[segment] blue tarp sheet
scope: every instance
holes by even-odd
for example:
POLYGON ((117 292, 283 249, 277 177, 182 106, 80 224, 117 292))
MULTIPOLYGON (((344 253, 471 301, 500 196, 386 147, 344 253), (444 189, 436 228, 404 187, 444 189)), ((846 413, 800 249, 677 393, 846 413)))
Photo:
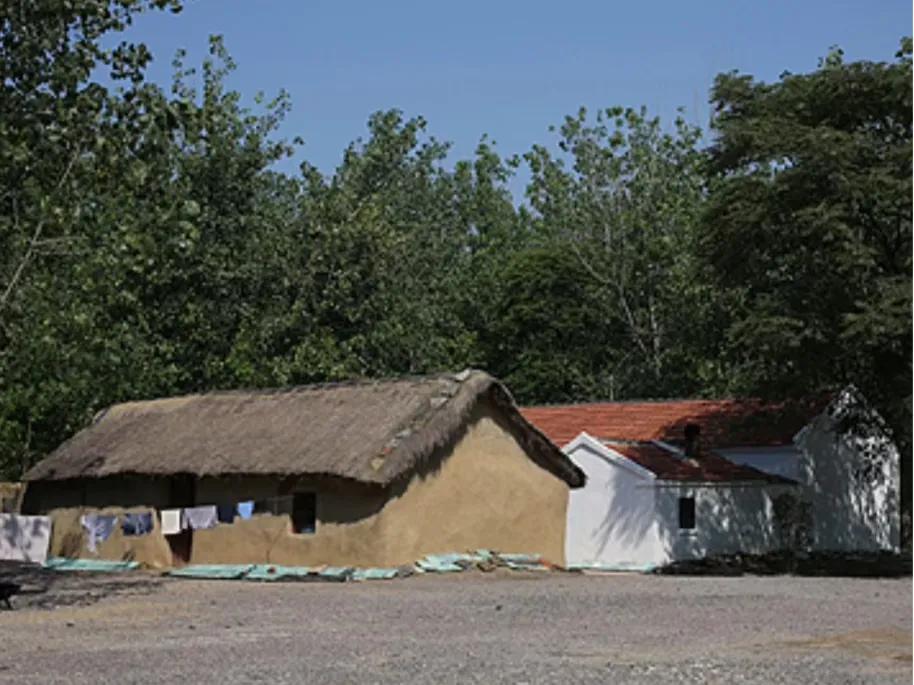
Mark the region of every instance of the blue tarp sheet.
POLYGON ((538 563, 521 563, 510 561, 505 561, 505 564, 509 569, 521 571, 549 571, 551 568, 538 563))
POLYGON ((495 553, 485 549, 479 549, 472 553, 456 553, 428 555, 416 562, 416 568, 421 572, 457 572, 473 566, 474 564, 486 562, 502 563, 507 567, 514 570, 549 570, 548 566, 543 564, 540 555, 536 554, 503 553, 495 553))
POLYGON ((209 579, 238 579, 250 572, 254 565, 192 565, 170 571, 169 575, 177 577, 209 579))
MULTIPOLYGON (((332 581, 393 579, 400 574, 397 568, 306 567, 266 564, 212 565, 193 565, 171 570, 168 574, 175 577, 209 579, 242 579, 265 581, 305 579, 332 581)), ((469 553, 430 554, 417 561, 414 568, 419 572, 433 572, 442 573, 459 572, 482 562, 500 562, 513 570, 549 570, 548 566, 542 564, 538 554, 497 554, 485 549, 469 553)), ((45 568, 64 571, 109 572, 126 571, 140 567, 137 562, 51 557, 43 564, 45 568)), ((649 571, 654 567, 608 567, 592 566, 576 568, 609 571, 649 571)))
POLYGON ((648 573, 658 568, 653 564, 619 564, 615 565, 607 564, 575 564, 568 566, 569 570, 584 571, 611 572, 637 572, 648 573))
POLYGON ((344 581, 352 574, 353 569, 349 567, 327 567, 317 572, 321 578, 329 580, 344 581))
POLYGON ((506 562, 521 564, 538 564, 542 561, 540 555, 536 554, 499 553, 499 557, 506 562))
POLYGON ((468 557, 470 555, 452 554, 445 554, 443 555, 428 555, 416 562, 416 566, 423 571, 428 572, 458 572, 464 570, 464 567, 457 564, 456 562, 464 557, 468 557))
POLYGON ((350 578, 355 581, 368 580, 378 580, 395 578, 398 574, 398 568, 367 568, 363 569, 355 569, 350 578))
POLYGON ((195 565, 173 570, 168 574, 176 577, 210 579, 240 579, 264 581, 287 580, 310 578, 332 581, 346 581, 352 574, 354 569, 347 567, 328 567, 324 568, 296 567, 267 564, 247 565, 195 565))
POLYGON ((85 559, 74 559, 58 557, 50 557, 42 565, 44 568, 61 571, 111 572, 120 572, 135 569, 139 567, 139 563, 134 561, 120 561, 85 559))
POLYGON ((317 577, 317 570, 309 567, 294 567, 277 565, 257 564, 246 574, 245 579, 249 580, 272 581, 284 579, 288 580, 298 578, 298 579, 305 578, 309 576, 317 577))

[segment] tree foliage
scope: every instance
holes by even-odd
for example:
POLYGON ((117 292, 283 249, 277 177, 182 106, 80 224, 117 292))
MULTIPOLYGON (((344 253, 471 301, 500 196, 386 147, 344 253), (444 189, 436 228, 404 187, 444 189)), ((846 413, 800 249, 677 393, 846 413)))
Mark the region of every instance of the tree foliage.
POLYGON ((290 99, 256 97, 251 108, 227 83, 234 64, 218 36, 200 66, 177 54, 170 89, 150 83, 144 73, 152 56, 144 45, 115 41, 139 12, 181 9, 173 0, 41 0, 4 5, 0 31, 0 473, 13 479, 112 402, 231 387, 272 386, 480 366, 505 379, 522 403, 748 393, 807 394, 854 381, 900 425, 898 408, 910 410, 911 254, 911 50, 889 63, 844 63, 836 51, 815 71, 767 84, 733 73, 714 82, 713 144, 703 148, 701 131, 679 118, 667 125, 640 109, 613 108, 570 116, 557 128, 558 142, 505 161, 485 136, 470 159, 451 159, 449 145, 428 134, 426 120, 394 110, 375 113, 330 174, 304 162, 298 174, 275 170, 296 145, 276 136, 290 99), (524 205, 516 206, 507 185, 521 163, 531 171, 524 205))
POLYGON ((700 131, 678 117, 671 131, 665 131, 658 118, 649 118, 645 110, 613 108, 598 112, 592 123, 583 108, 561 126, 557 153, 538 145, 526 156, 534 175, 528 192, 539 232, 557 249, 573 256, 575 277, 589 281, 592 295, 587 302, 617 335, 589 394, 596 396, 685 396, 698 393, 715 382, 719 371, 713 360, 714 334, 710 325, 720 308, 715 293, 702 282, 695 248, 698 218, 704 202, 700 131))
POLYGON ((738 306, 727 332, 730 363, 739 391, 796 396, 856 384, 887 420, 902 451, 901 502, 910 511, 912 332, 912 135, 911 42, 907 38, 893 63, 844 62, 841 50, 833 49, 813 74, 785 75, 775 84, 760 83, 745 75, 719 75, 713 87, 715 142, 710 151, 712 189, 706 211, 703 249, 718 288, 730 290, 738 306))
POLYGON ((834 388, 850 383, 858 385, 894 425, 897 439, 910 446, 912 190, 911 42, 907 40, 893 63, 844 62, 840 50, 833 50, 813 74, 785 75, 775 84, 760 83, 748 76, 728 74, 717 77, 712 93, 716 139, 710 151, 712 188, 705 214, 703 249, 718 286, 732 291, 740 305, 728 330, 732 364, 742 391, 799 394, 834 388))

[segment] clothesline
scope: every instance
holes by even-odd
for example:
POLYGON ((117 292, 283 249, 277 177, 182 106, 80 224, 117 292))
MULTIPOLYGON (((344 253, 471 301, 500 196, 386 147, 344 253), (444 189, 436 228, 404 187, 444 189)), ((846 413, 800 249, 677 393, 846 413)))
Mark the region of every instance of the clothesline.
MULTIPOLYGON (((166 535, 174 535, 186 530, 199 530, 212 528, 221 523, 230 525, 236 517, 245 520, 249 519, 256 513, 277 515, 292 514, 294 495, 279 495, 260 499, 229 503, 199 505, 192 507, 174 508, 158 510, 162 533, 166 535)), ((89 513, 81 516, 81 523, 88 535, 87 548, 93 553, 97 551, 97 546, 111 536, 120 519, 122 533, 126 536, 139 536, 151 533, 154 529, 153 510, 143 512, 132 512, 120 514, 89 513)))
POLYGON ((236 517, 244 520, 249 519, 256 513, 268 513, 274 515, 291 514, 293 509, 293 495, 281 495, 255 500, 249 500, 240 502, 199 505, 191 507, 168 509, 159 511, 163 535, 173 535, 189 529, 194 530, 214 528, 219 523, 231 524, 236 517))
POLYGON ((113 532, 121 515, 122 516, 121 527, 124 536, 138 536, 147 534, 152 532, 154 527, 153 516, 151 510, 146 512, 134 512, 119 514, 102 514, 94 513, 86 514, 81 517, 81 523, 88 533, 87 547, 92 553, 96 552, 98 543, 103 542, 109 538, 113 532))

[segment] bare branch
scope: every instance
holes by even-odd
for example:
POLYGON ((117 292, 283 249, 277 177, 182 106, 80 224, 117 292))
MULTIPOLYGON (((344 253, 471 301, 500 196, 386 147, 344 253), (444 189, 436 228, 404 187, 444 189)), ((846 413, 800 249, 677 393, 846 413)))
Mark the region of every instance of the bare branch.
MULTIPOLYGON (((613 277, 607 278, 595 269, 589 260, 585 258, 573 235, 568 242, 578 261, 593 279, 602 286, 615 290, 617 298, 629 327, 629 331, 632 339, 641 351, 645 358, 656 364, 657 357, 651 353, 647 343, 643 340, 633 312, 629 304, 624 285, 618 274, 613 277)), ((604 222, 604 235, 606 232, 606 222, 604 222)))
MULTIPOLYGON (((10 298, 14 289, 32 258, 39 243, 46 222, 43 216, 38 222, 29 242, 28 246, 0 299, 0 313, 4 309, 10 298)), ((74 154, 56 185, 53 192, 57 192, 62 188, 70 174, 74 165, 80 154, 78 149, 74 154)), ((18 227, 19 222, 18 211, 14 201, 14 225, 18 227)))

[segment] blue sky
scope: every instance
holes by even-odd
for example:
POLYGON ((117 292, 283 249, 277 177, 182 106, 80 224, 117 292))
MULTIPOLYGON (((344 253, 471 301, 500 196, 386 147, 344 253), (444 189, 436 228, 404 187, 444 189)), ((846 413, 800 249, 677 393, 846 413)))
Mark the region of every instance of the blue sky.
MULTIPOLYGON (((470 156, 481 135, 487 132, 503 155, 525 152, 532 144, 553 142, 547 128, 584 105, 590 108, 645 105, 668 121, 681 105, 690 121, 705 126, 709 118, 708 93, 715 74, 734 69, 771 81, 784 71, 811 71, 832 44, 841 45, 848 59, 892 59, 901 35, 911 35, 911 0, 774 0, 701 0, 697 2, 538 1, 510 2, 468 0, 446 3, 427 1, 362 2, 310 0, 188 0, 181 14, 152 13, 139 17, 128 38, 147 42, 156 58, 150 73, 155 80, 168 84, 174 50, 187 48, 192 65, 203 59, 209 34, 222 34, 238 68, 228 83, 252 100, 258 90, 273 94, 283 87, 292 95, 293 109, 281 132, 286 136, 302 135, 306 143, 298 156, 329 172, 339 163, 344 146, 363 133, 370 112, 395 107, 410 115, 424 115, 434 136, 454 142, 454 158, 470 156)), ((292 172, 298 162, 283 165, 292 172)))

